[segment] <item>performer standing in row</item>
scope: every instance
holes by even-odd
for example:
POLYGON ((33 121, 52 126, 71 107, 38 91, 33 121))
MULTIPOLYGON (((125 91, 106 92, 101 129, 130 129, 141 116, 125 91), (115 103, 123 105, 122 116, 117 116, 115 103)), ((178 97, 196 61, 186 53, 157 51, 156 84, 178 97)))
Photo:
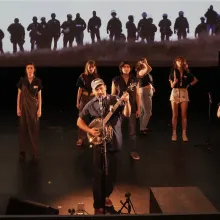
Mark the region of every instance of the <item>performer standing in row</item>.
MULTIPOLYGON (((105 194, 103 194, 103 149, 104 151, 102 143, 93 147, 93 170, 94 168, 93 177, 93 193, 95 214, 103 214, 105 207, 108 214, 108 210, 112 210, 113 206, 112 202, 109 198, 113 191, 115 184, 116 180, 117 168, 117 153, 121 150, 122 146, 122 134, 121 129, 122 125, 122 121, 124 117, 129 117, 131 113, 131 108, 129 100, 129 94, 125 93, 121 98, 121 103, 117 109, 116 109, 111 117, 108 122, 109 122, 112 128, 113 134, 112 139, 107 144, 107 153, 108 174, 105 178, 105 194)), ((106 86, 102 79, 94 79, 91 84, 92 89, 95 96, 91 101, 87 103, 82 112, 80 112, 77 124, 81 129, 90 134, 94 137, 100 136, 99 128, 89 128, 88 125, 92 119, 101 118, 101 110, 99 98, 103 99, 102 100, 102 107, 104 117, 108 113, 112 106, 114 106, 117 102, 117 96, 113 96, 106 93, 106 86)))
POLYGON ((188 88, 192 86, 197 83, 198 80, 196 78, 190 71, 188 68, 188 65, 184 57, 178 57, 174 60, 173 67, 170 72, 169 79, 172 90, 170 97, 171 104, 172 110, 172 131, 173 129, 172 137, 172 141, 176 141, 177 139, 177 135, 176 131, 178 118, 178 109, 180 105, 181 110, 182 124, 182 138, 184 142, 188 142, 188 138, 186 133, 187 127, 187 113, 189 98, 188 92, 188 88))
POLYGON ((132 68, 131 64, 125 61, 120 63, 119 68, 121 75, 114 78, 113 77, 112 84, 111 92, 113 96, 114 95, 122 96, 124 92, 128 90, 130 102, 131 106, 131 116, 127 119, 129 120, 125 120, 126 124, 125 126, 121 126, 127 129, 128 127, 128 133, 129 137, 128 138, 129 144, 127 144, 131 146, 131 154, 130 152, 131 157, 135 160, 139 160, 141 158, 140 157, 137 152, 136 135, 136 121, 137 119, 140 115, 140 97, 139 93, 138 82, 136 77, 132 76, 132 68), (128 89, 132 84, 136 84, 136 86, 132 89, 134 90, 129 90, 128 89))
MULTIPOLYGON (((93 97, 94 99, 94 95, 92 91, 91 84, 92 80, 93 80, 99 77, 95 61, 91 60, 90 60, 86 63, 84 73, 81 74, 78 79, 76 85, 78 88, 77 98, 77 102, 76 105, 79 110, 79 114, 83 109, 84 107, 93 97)), ((81 129, 79 127, 78 132, 78 139, 76 145, 79 147, 81 147, 83 143, 83 142, 86 138, 86 136, 85 132, 81 129)))
POLYGON ((218 104, 217 117, 220 118, 220 103, 218 104))
POLYGON ((139 81, 140 104, 140 131, 141 135, 147 135, 147 134, 149 130, 147 127, 151 116, 152 114, 152 98, 155 91, 153 83, 153 79, 151 74, 150 73, 152 69, 149 65, 146 58, 144 57, 137 62, 136 69, 137 77, 139 81))
POLYGON ((26 158, 26 147, 29 140, 32 148, 33 158, 34 162, 38 160, 38 147, 39 125, 39 118, 41 117, 42 103, 42 94, 41 96, 42 85, 41 80, 35 76, 35 67, 33 63, 26 64, 26 76, 20 79, 17 85, 18 89, 17 102, 17 114, 20 118, 20 155, 19 157, 20 161, 24 161, 26 158))

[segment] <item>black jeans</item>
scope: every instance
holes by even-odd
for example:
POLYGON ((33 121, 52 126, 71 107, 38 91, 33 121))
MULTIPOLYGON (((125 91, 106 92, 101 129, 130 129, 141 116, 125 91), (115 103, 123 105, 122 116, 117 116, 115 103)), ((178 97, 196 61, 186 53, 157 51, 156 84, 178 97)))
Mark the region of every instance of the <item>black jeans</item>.
POLYGON ((137 150, 136 137, 136 124, 137 122, 136 113, 131 113, 130 117, 125 119, 124 121, 123 128, 123 137, 125 144, 125 146, 131 146, 131 152, 135 151, 137 150))
POLYGON ((116 151, 112 152, 107 152, 107 153, 108 175, 106 176, 105 181, 105 196, 103 193, 104 170, 103 166, 104 158, 102 154, 102 147, 100 146, 94 146, 93 149, 93 195, 94 203, 93 205, 95 209, 104 208, 103 206, 105 203, 105 197, 109 197, 113 191, 116 182, 117 168, 117 153, 116 151))

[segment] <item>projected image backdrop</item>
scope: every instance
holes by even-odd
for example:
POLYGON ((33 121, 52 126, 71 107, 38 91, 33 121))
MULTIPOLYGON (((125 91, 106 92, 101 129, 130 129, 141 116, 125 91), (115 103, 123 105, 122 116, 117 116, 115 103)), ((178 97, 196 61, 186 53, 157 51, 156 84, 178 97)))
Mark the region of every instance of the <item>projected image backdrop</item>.
MULTIPOLYGON (((51 18, 51 14, 56 13, 56 19, 60 21, 60 24, 67 20, 67 14, 71 14, 73 21, 76 17, 76 14, 79 13, 81 18, 84 20, 87 26, 89 20, 92 16, 92 12, 96 11, 97 15, 101 20, 100 35, 101 39, 109 39, 109 36, 106 30, 108 21, 111 19, 111 11, 115 10, 118 15, 115 16, 119 18, 122 24, 123 34, 127 35, 126 23, 129 15, 133 15, 135 25, 137 26, 140 19, 142 19, 142 13, 146 11, 147 18, 151 17, 158 30, 155 35, 155 41, 160 41, 160 33, 158 25, 164 13, 167 14, 172 23, 171 29, 173 30, 175 21, 178 16, 179 11, 184 11, 184 16, 188 19, 189 25, 189 29, 188 38, 194 38, 195 33, 195 29, 200 22, 200 17, 204 16, 210 6, 213 5, 213 9, 218 13, 220 13, 220 2, 212 1, 198 1, 194 2, 184 1, 131 1, 73 1, 75 0, 69 1, 28 1, 1 1, 0 14, 1 18, 0 23, 0 29, 4 32, 3 47, 4 52, 13 52, 13 47, 10 41, 10 35, 7 30, 10 24, 14 23, 14 19, 18 18, 20 23, 22 24, 25 29, 25 42, 23 46, 25 51, 31 51, 31 46, 29 32, 26 28, 32 23, 33 16, 37 17, 37 22, 41 23, 41 17, 45 17, 47 23, 51 18)), ((88 33, 86 27, 84 34, 83 43, 91 43, 90 33, 88 33)), ((57 50, 63 48, 63 34, 61 33, 57 46, 57 50)), ((177 40, 177 35, 173 34, 170 39, 173 41, 177 40)), ((74 39, 73 46, 76 46, 76 41, 74 39)))

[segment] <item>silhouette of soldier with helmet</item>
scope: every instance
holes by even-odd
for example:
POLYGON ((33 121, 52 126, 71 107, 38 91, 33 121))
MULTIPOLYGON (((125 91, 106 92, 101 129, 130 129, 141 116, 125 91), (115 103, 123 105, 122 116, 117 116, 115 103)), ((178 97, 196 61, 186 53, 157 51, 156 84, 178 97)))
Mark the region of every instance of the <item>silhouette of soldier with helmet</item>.
POLYGON ((138 40, 140 36, 142 42, 145 42, 145 38, 147 41, 147 35, 148 37, 147 33, 149 28, 149 21, 147 17, 147 13, 145 12, 142 13, 142 18, 138 23, 138 28, 137 26, 138 33, 137 40, 138 40))
POLYGON ((53 50, 56 50, 57 48, 57 43, 60 37, 60 21, 56 19, 56 14, 54 13, 51 14, 51 18, 48 22, 48 31, 49 35, 50 49, 52 46, 52 42, 54 39, 54 46, 53 50))
POLYGON ((170 35, 171 37, 173 33, 171 29, 172 22, 168 19, 168 15, 165 13, 162 15, 163 19, 161 20, 160 21, 158 25, 160 27, 161 37, 161 41, 165 41, 163 40, 169 41, 170 35))
POLYGON ((39 35, 37 32, 39 27, 39 23, 37 22, 38 20, 36 16, 34 16, 32 20, 33 20, 33 23, 29 24, 28 28, 27 26, 27 31, 30 31, 29 35, 30 39, 31 47, 31 51, 33 51, 35 49, 35 45, 38 46, 37 43, 38 39, 38 35, 39 35))
POLYGON ((87 30, 89 34, 90 32, 92 43, 96 42, 95 41, 95 35, 96 37, 98 42, 100 42, 101 38, 100 37, 100 33, 101 21, 100 16, 99 18, 96 14, 96 11, 93 11, 93 17, 89 19, 88 24, 87 30))
POLYGON ((217 19, 216 28, 215 33, 216 35, 220 34, 220 14, 218 14, 217 19))
POLYGON ((205 18, 203 17, 200 18, 201 22, 196 28, 195 31, 195 38, 199 37, 198 38, 205 36, 207 32, 207 24, 205 22, 205 18))
POLYGON ((114 41, 120 41, 121 39, 122 28, 122 24, 120 20, 116 16, 117 14, 115 10, 114 10, 110 12, 112 13, 111 14, 112 18, 108 21, 107 26, 107 34, 109 34, 109 37, 112 42, 114 38, 114 41))
POLYGON ((213 5, 211 5, 207 12, 206 12, 204 16, 208 19, 206 20, 207 28, 208 35, 211 29, 211 35, 214 35, 215 33, 217 18, 218 14, 217 12, 213 10, 213 5))
POLYGON ((189 34, 189 25, 188 21, 186 17, 184 17, 184 12, 182 11, 179 12, 179 17, 177 18, 176 19, 174 26, 174 34, 176 34, 177 32, 178 40, 182 39, 186 39, 187 35, 188 32, 189 34))
POLYGON ((48 25, 46 21, 46 19, 47 18, 43 17, 41 18, 41 22, 38 27, 37 34, 38 32, 38 37, 37 42, 38 48, 50 48, 49 36, 48 29, 48 25))
POLYGON ((83 45, 84 34, 84 30, 85 30, 87 26, 84 20, 80 17, 80 13, 78 13, 77 12, 76 17, 74 21, 74 29, 76 40, 77 45, 83 45))
POLYGON ((61 31, 63 34, 63 46, 64 48, 68 46, 67 45, 69 42, 69 47, 72 47, 74 39, 74 21, 72 20, 72 16, 73 15, 69 14, 67 16, 67 21, 64 21, 62 25, 61 26, 62 31, 61 31))
POLYGON ((157 32, 157 28, 155 24, 153 24, 153 20, 152 18, 148 18, 149 24, 147 31, 147 42, 150 43, 154 42, 155 38, 155 33, 157 32))
POLYGON ((122 32, 121 31, 120 38, 121 43, 122 42, 126 42, 126 37, 124 33, 122 32))
POLYGON ((128 21, 126 22, 127 36, 127 41, 130 43, 132 43, 136 41, 136 39, 137 35, 136 37, 137 30, 136 25, 134 23, 134 19, 133 15, 129 15, 128 17, 128 21))
POLYGON ((3 45, 2 41, 5 36, 4 32, 0 29, 0 51, 3 55, 4 51, 3 50, 3 45))
POLYGON ((9 26, 7 30, 11 35, 11 39, 10 37, 11 42, 13 45, 13 53, 16 53, 17 51, 17 44, 19 47, 21 52, 25 51, 24 50, 23 46, 25 42, 25 30, 23 26, 19 23, 19 19, 17 18, 15 18, 13 23, 10 25, 9 26))

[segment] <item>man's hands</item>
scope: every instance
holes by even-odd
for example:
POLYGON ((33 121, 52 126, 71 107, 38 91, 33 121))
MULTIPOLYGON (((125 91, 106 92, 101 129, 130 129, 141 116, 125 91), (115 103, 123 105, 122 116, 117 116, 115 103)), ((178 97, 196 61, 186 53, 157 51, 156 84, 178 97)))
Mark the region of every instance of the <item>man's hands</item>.
POLYGON ((122 100, 126 102, 130 101, 129 100, 129 93, 126 92, 122 95, 121 100, 122 100))
MULTIPOLYGON (((20 108, 17 108, 17 116, 21 117, 19 116, 21 116, 21 112, 20 108)), ((37 113, 37 117, 40 118, 42 114, 41 110, 38 110, 37 113)))
POLYGON ((137 110, 136 113, 136 118, 139 118, 140 116, 140 110, 137 110))
POLYGON ((20 108, 17 108, 17 116, 21 117, 19 116, 21 116, 21 112, 20 108))
POLYGON ((100 135, 100 132, 98 128, 91 128, 89 131, 89 132, 92 136, 97 137, 100 135))
POLYGON ((41 114, 41 110, 38 110, 37 113, 37 117, 40 118, 42 113, 41 114))

